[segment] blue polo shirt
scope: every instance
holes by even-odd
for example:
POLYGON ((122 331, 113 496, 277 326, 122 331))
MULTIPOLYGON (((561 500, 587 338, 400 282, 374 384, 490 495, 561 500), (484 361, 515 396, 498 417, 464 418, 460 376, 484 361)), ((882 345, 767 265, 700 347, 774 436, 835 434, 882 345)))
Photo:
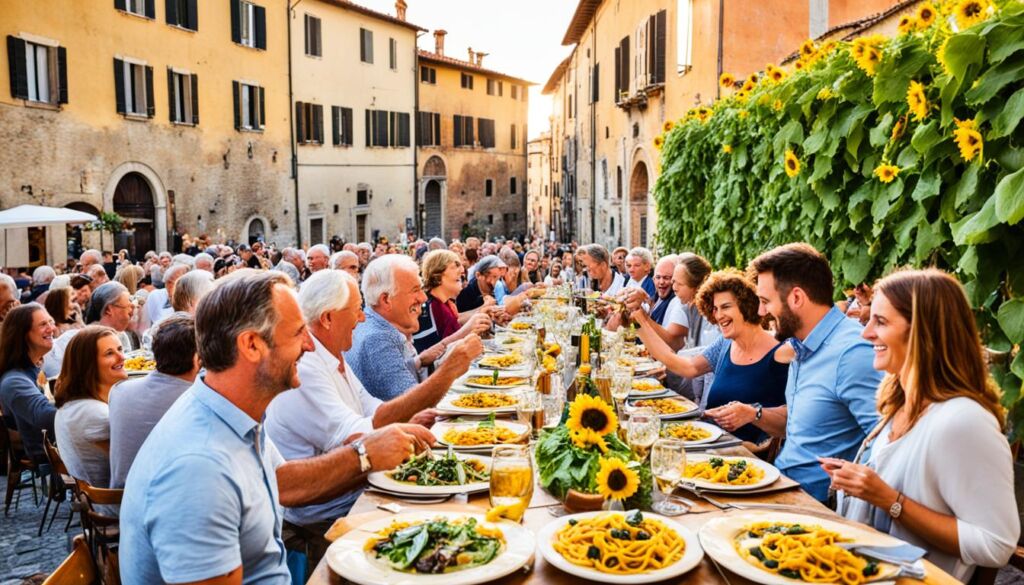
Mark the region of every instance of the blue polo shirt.
POLYGON ((140 450, 127 477, 120 517, 121 532, 119 557, 122 584, 129 585, 192 582, 223 575, 242 565, 244 583, 286 585, 291 583, 281 531, 282 524, 275 470, 283 460, 265 434, 261 425, 199 379, 173 405, 154 428, 140 450))
POLYGON ((879 417, 876 407, 876 395, 883 373, 873 369, 873 347, 861 337, 862 326, 833 307, 803 341, 791 339, 797 354, 795 360, 790 364, 786 389, 787 418, 785 443, 775 462, 780 471, 801 484, 804 489, 821 502, 827 500, 830 480, 817 462, 817 456, 834 457, 852 460, 866 435, 877 424, 879 417))
POLYGON ((370 394, 380 400, 385 402, 401 396, 409 389, 421 382, 420 374, 415 364, 417 353, 410 339, 370 307, 365 307, 366 320, 355 328, 352 347, 345 354, 346 363, 370 394))

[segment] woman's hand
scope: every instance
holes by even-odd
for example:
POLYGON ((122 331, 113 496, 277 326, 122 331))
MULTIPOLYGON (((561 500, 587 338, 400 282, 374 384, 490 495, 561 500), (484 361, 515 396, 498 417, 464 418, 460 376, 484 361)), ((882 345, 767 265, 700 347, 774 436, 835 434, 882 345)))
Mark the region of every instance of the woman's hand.
POLYGON ((717 425, 730 432, 739 428, 756 420, 756 408, 750 405, 738 402, 731 402, 725 405, 705 411, 705 415, 711 417, 717 425))
POLYGON ((886 509, 896 500, 897 492, 883 480, 871 467, 846 461, 828 459, 821 462, 822 466, 831 477, 833 488, 846 494, 866 501, 879 508, 886 509))

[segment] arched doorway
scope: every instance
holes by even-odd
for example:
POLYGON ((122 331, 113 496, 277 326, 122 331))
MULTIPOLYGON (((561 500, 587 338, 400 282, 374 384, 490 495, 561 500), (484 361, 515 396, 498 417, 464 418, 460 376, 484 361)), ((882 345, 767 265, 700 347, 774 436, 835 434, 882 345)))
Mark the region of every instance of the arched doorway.
POLYGON ((117 184, 113 198, 113 210, 128 221, 132 228, 122 232, 115 237, 114 250, 127 249, 132 258, 141 258, 147 251, 155 250, 155 209, 152 189, 146 178, 138 172, 130 172, 123 176, 117 184))
POLYGON ((265 241, 266 239, 267 229, 266 224, 262 218, 254 217, 249 222, 247 230, 247 243, 251 245, 258 241, 265 241))
POLYGON ((648 234, 648 202, 649 180, 646 162, 639 161, 634 168, 630 181, 630 239, 631 247, 642 246, 647 246, 648 234))
MULTIPOLYGON (((84 241, 86 231, 83 224, 66 224, 66 231, 67 252, 69 258, 79 258, 84 250, 88 247, 84 241)), ((100 217, 100 211, 94 206, 85 202, 73 202, 65 206, 66 208, 91 214, 97 217, 100 217)))
POLYGON ((424 237, 429 238, 442 236, 442 219, 441 188, 440 183, 436 180, 431 179, 427 182, 424 195, 425 212, 424 237))

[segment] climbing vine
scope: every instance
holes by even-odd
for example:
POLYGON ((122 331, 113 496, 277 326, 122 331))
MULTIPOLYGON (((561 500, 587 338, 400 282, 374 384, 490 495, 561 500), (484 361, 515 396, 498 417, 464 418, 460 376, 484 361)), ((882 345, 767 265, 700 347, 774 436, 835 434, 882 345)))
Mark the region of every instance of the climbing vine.
POLYGON ((915 13, 902 16, 897 37, 868 36, 848 42, 804 43, 793 68, 770 66, 744 80, 722 75, 723 99, 691 111, 654 141, 661 150, 662 171, 654 190, 659 212, 658 241, 668 248, 696 250, 718 266, 743 266, 762 251, 780 243, 802 240, 813 244, 830 258, 841 287, 871 281, 900 266, 937 266, 954 272, 966 287, 987 346, 998 354, 993 369, 1019 436, 1024 436, 1021 384, 1024 373, 1024 259, 1024 13, 1024 1, 963 0, 920 4, 915 13))

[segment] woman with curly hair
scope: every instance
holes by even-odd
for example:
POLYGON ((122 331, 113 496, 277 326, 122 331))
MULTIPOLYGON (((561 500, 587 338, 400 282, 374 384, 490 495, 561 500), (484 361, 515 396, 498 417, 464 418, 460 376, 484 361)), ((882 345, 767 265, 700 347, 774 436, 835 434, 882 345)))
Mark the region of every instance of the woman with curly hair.
POLYGON ((759 301, 754 284, 737 269, 725 269, 711 274, 700 287, 694 299, 703 317, 721 329, 722 337, 699 354, 690 356, 678 355, 659 337, 641 328, 640 335, 652 357, 665 364, 668 370, 683 377, 692 378, 714 372, 714 381, 702 399, 706 414, 717 424, 743 440, 758 444, 767 439, 767 432, 761 425, 763 409, 785 405, 785 390, 788 374, 788 365, 778 351, 783 345, 763 327, 759 311, 759 301))

